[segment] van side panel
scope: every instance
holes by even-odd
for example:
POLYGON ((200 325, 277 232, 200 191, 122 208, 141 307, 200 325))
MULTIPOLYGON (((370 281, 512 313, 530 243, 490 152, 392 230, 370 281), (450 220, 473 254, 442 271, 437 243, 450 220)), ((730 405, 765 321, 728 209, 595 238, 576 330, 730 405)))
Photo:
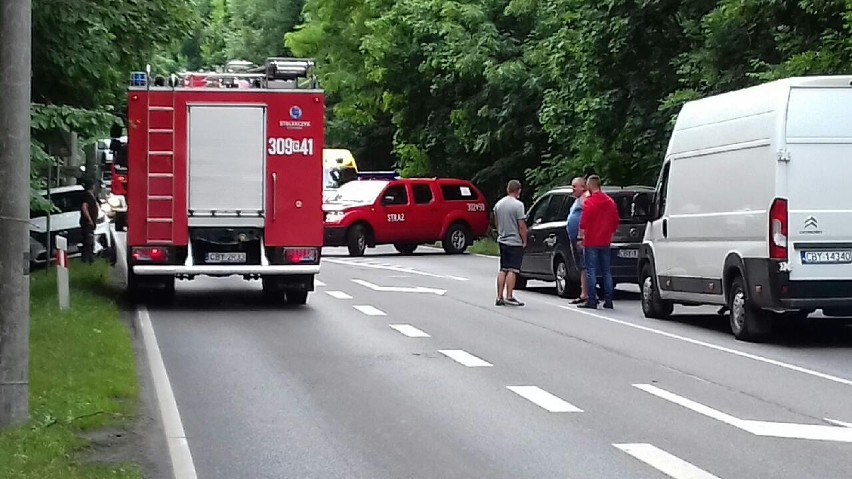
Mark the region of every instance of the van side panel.
POLYGON ((721 151, 673 160, 669 188, 669 215, 668 240, 670 244, 671 277, 694 277, 721 282, 725 259, 731 251, 743 257, 761 257, 767 254, 768 199, 774 193, 774 162, 772 150, 767 140, 756 145, 734 145, 721 151))
POLYGON ((852 87, 840 88, 792 88, 790 95, 785 134, 790 159, 782 168, 785 175, 788 200, 788 252, 791 280, 852 280, 852 195, 848 193, 852 180, 852 87))

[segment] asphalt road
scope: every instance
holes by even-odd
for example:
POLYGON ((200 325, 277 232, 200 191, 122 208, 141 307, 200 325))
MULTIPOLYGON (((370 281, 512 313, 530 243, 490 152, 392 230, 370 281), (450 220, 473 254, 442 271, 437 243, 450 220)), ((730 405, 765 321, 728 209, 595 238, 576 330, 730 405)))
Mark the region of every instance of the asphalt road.
POLYGON ((691 308, 669 321, 644 320, 635 293, 620 292, 613 311, 580 312, 555 295, 549 284, 530 282, 530 290, 517 293, 526 307, 494 306, 496 259, 468 255, 452 257, 425 247, 409 258, 380 247, 363 258, 349 258, 342 249, 326 249, 317 289, 304 307, 273 307, 261 302, 260 284, 239 279, 199 279, 179 282, 174 305, 148 307, 199 478, 714 478, 852 478, 852 329, 824 326, 789 332, 768 345, 737 342, 713 308, 691 308))

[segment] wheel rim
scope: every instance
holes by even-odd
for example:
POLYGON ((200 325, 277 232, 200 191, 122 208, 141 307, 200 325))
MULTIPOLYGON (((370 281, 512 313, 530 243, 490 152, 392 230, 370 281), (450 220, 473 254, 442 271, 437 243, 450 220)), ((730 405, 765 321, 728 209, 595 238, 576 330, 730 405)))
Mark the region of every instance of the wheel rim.
POLYGON ((556 280, 557 292, 561 294, 565 290, 567 281, 567 270, 564 262, 560 261, 557 263, 556 274, 556 280))
POLYGON ((642 293, 642 306, 645 311, 650 311, 651 302, 652 298, 653 290, 653 285, 650 276, 646 276, 643 282, 642 293))
POLYGON ((743 291, 737 291, 733 299, 730 313, 735 330, 739 331, 743 329, 745 322, 745 299, 743 291))
POLYGON ((357 240, 357 243, 359 251, 364 251, 366 247, 366 238, 365 234, 361 233, 360 233, 357 240))
POLYGON ((455 249, 460 250, 465 247, 466 241, 465 235, 463 231, 457 229, 452 232, 451 237, 451 243, 455 249))

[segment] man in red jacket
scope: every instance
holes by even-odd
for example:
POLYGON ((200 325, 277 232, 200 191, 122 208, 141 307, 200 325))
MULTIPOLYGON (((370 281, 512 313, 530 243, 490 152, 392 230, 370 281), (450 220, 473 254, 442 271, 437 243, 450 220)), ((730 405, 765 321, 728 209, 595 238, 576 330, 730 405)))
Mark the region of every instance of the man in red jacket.
POLYGON ((596 282, 598 267, 603 278, 604 294, 604 308, 613 309, 613 300, 614 288, 611 269, 611 242, 620 221, 618 210, 613 200, 606 194, 601 191, 601 178, 597 175, 592 175, 587 180, 587 186, 590 196, 585 200, 579 227, 578 244, 584 251, 588 290, 588 301, 578 307, 588 309, 597 309, 597 302, 596 282))

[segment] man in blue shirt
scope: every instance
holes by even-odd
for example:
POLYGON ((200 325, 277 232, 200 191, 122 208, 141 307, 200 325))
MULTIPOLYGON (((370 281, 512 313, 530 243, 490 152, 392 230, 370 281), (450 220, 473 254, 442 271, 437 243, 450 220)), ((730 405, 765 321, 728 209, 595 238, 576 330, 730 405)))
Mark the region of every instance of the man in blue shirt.
POLYGON ((572 193, 575 199, 569 211, 567 222, 567 230, 575 262, 580 271, 581 285, 580 297, 571 302, 575 304, 585 303, 588 298, 588 283, 585 272, 585 263, 582 246, 578 244, 579 225, 582 214, 583 204, 589 193, 586 187, 586 180, 582 177, 577 177, 572 180, 572 193))

